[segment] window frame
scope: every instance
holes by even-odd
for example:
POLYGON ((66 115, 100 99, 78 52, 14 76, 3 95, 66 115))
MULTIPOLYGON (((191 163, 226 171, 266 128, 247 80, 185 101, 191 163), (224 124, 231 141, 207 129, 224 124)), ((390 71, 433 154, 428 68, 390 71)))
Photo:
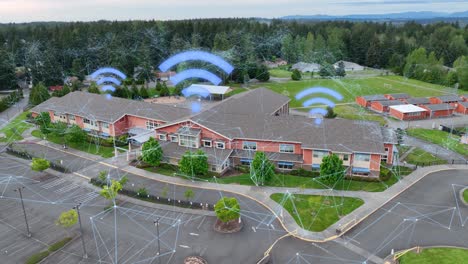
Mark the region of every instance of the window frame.
POLYGON ((158 139, 162 141, 167 141, 167 135, 165 134, 158 134, 158 139))
POLYGON ((212 140, 202 140, 202 146, 204 147, 211 148, 213 147, 212 140), (209 143, 209 145, 205 144, 208 143, 209 143))
POLYGON ((279 147, 279 152, 282 153, 294 153, 295 151, 295 145, 293 144, 280 144, 279 147), (292 147, 291 151, 283 151, 285 150, 281 148, 286 146, 288 147, 292 147))
POLYGON ((226 143, 221 141, 216 141, 215 144, 216 144, 216 148, 219 149, 225 149, 226 147, 226 143), (220 144, 222 144, 222 147, 220 147, 220 144))
POLYGON ((242 144, 242 149, 245 150, 250 150, 257 151, 257 142, 253 141, 243 141, 242 144), (254 147, 250 146, 246 146, 249 145, 255 145, 254 147))

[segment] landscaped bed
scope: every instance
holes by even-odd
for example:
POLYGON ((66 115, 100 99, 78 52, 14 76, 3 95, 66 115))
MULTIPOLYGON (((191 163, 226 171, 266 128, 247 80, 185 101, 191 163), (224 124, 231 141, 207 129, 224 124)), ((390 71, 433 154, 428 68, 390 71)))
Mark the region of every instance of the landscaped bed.
POLYGON ((365 203, 364 201, 358 198, 331 196, 304 195, 300 194, 287 194, 275 193, 269 197, 284 207, 295 220, 298 225, 305 229, 310 231, 319 232, 324 230, 336 222, 342 217, 350 213, 365 203))
MULTIPOLYGON (((103 146, 99 144, 87 142, 75 143, 77 142, 68 142, 67 147, 71 148, 92 154, 101 156, 105 158, 109 158, 114 156, 114 148, 112 147, 103 146)), ((46 140, 58 144, 62 145, 64 142, 62 137, 51 134, 47 134, 46 140)), ((44 135, 38 130, 34 130, 31 134, 35 137, 43 139, 44 135)))
POLYGON ((421 253, 409 252, 403 255, 398 261, 402 264, 442 264, 467 263, 468 257, 468 249, 448 248, 431 248, 429 249, 423 249, 421 253))
MULTIPOLYGON (((397 182, 400 177, 410 174, 412 170, 406 167, 394 167, 388 180, 380 180, 377 178, 368 181, 356 179, 345 179, 337 182, 334 186, 334 190, 364 191, 373 192, 380 192, 384 191, 397 182)), ((264 186, 277 187, 292 187, 318 189, 328 189, 329 187, 318 180, 318 172, 304 172, 310 175, 302 175, 298 170, 299 174, 295 175, 287 174, 277 174, 271 179, 266 181, 264 186)), ((212 173, 208 175, 195 178, 194 180, 207 181, 222 184, 237 184, 251 186, 255 186, 256 184, 251 178, 249 173, 244 173, 239 175, 219 177, 212 173)), ((173 177, 175 176, 187 179, 187 177, 183 177, 178 171, 178 169, 176 165, 162 164, 157 167, 146 165, 142 162, 138 162, 132 164, 132 165, 145 170, 151 172, 173 177)))
POLYGON ((39 252, 31 256, 27 259, 25 263, 28 264, 34 264, 39 263, 42 261, 52 253, 63 248, 66 244, 72 240, 72 238, 71 237, 67 237, 62 240, 55 243, 49 246, 47 250, 39 252))

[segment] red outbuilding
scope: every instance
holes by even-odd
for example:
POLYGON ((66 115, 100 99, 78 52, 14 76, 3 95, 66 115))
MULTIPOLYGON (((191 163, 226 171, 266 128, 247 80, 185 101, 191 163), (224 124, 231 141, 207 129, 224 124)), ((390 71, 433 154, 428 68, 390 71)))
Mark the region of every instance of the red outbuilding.
POLYGON ((466 102, 462 102, 458 103, 456 109, 454 110, 458 113, 464 114, 468 114, 468 101, 466 102))
POLYGON ((376 111, 379 112, 383 113, 385 112, 389 112, 389 106, 399 105, 404 104, 400 101, 396 101, 391 100, 387 101, 375 101, 371 103, 371 108, 376 111))
POLYGON ((367 96, 362 96, 356 97, 356 103, 362 106, 363 107, 371 107, 371 103, 374 101, 387 101, 388 99, 383 95, 371 95, 367 96))
POLYGON ((424 108, 428 110, 429 112, 429 117, 431 118, 444 117, 452 116, 455 109, 455 105, 454 107, 453 105, 446 103, 442 104, 437 104, 425 105, 421 107, 424 108))
POLYGON ((461 98, 455 95, 443 95, 445 96, 433 97, 430 98, 431 104, 455 104, 464 100, 461 98))
POLYGON ((395 94, 386 94, 384 95, 387 99, 392 100, 397 100, 404 101, 402 100, 407 99, 411 97, 407 94, 405 93, 397 93, 395 94))
POLYGON ((390 106, 389 109, 389 114, 394 117, 401 120, 416 120, 425 119, 429 116, 429 111, 421 107, 413 105, 407 104, 409 105, 400 105, 390 106))

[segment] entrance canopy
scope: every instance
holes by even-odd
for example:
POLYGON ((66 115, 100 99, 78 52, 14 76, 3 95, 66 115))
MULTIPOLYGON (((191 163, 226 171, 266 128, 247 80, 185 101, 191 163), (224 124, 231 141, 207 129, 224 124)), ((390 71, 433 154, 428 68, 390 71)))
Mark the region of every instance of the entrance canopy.
POLYGON ((189 88, 201 89, 205 89, 206 90, 212 95, 224 95, 230 88, 231 87, 225 86, 220 86, 208 85, 196 84, 192 84, 189 88))

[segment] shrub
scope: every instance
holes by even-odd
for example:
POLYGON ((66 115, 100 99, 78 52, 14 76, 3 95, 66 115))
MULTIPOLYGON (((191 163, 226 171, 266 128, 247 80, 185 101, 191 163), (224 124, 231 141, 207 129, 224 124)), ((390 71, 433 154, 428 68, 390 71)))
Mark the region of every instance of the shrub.
POLYGON ((392 175, 392 173, 387 167, 383 166, 381 166, 379 177, 380 180, 382 181, 386 181, 390 179, 392 175))
POLYGON ((293 80, 298 81, 302 79, 302 75, 300 71, 298 69, 294 69, 292 73, 291 78, 293 80))
POLYGON ((147 192, 146 188, 142 187, 144 188, 141 188, 137 190, 137 194, 138 196, 144 198, 142 197, 147 197, 148 195, 148 190, 147 192))
POLYGON ((28 264, 35 264, 40 262, 44 259, 50 254, 49 251, 42 251, 44 252, 40 252, 33 255, 28 258, 25 263, 28 264))
POLYGON ((72 240, 72 238, 70 237, 66 237, 66 238, 49 246, 48 250, 50 251, 48 252, 53 252, 58 250, 65 246, 68 242, 72 240))
POLYGON ((240 206, 236 198, 223 197, 216 203, 215 208, 214 206, 216 215, 220 221, 225 222, 225 223, 239 218, 240 216, 240 206))
POLYGON ((302 168, 298 168, 300 169, 290 171, 289 174, 294 176, 311 177, 316 177, 320 176, 320 172, 319 171, 315 171, 307 170, 302 168))

